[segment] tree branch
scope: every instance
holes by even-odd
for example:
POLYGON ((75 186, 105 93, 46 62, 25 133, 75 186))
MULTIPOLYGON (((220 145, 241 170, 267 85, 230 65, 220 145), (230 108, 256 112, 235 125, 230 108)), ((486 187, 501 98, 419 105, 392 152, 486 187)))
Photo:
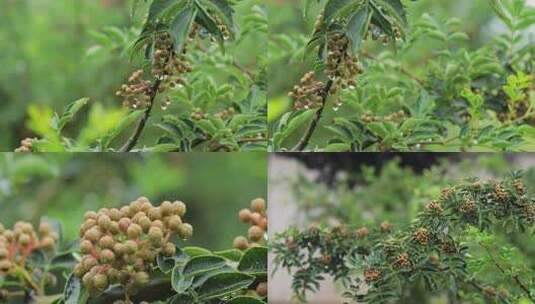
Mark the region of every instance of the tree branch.
POLYGON ((321 107, 317 111, 314 118, 309 125, 305 133, 298 143, 292 149, 293 152, 297 152, 302 151, 306 148, 313 134, 316 129, 323 112, 332 86, 333 86, 334 82, 333 80, 329 80, 326 85, 322 93, 322 98, 321 107))
POLYGON ((120 152, 129 152, 136 146, 150 116, 154 103, 156 97, 161 83, 161 79, 156 79, 152 87, 151 86, 150 100, 149 104, 137 126, 133 134, 125 144, 120 150, 120 152))

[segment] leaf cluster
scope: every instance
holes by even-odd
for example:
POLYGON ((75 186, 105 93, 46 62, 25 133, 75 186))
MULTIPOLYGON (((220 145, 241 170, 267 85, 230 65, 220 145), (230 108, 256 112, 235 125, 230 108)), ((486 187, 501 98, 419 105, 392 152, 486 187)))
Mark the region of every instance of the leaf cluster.
POLYGON ((307 291, 317 292, 318 287, 325 274, 330 274, 343 286, 344 296, 356 302, 377 303, 388 303, 402 299, 415 285, 423 284, 428 293, 450 292, 461 298, 476 294, 488 301, 499 303, 515 303, 520 299, 533 299, 533 283, 531 279, 497 261, 487 243, 473 244, 466 241, 474 239, 466 236, 475 233, 493 233, 498 226, 507 225, 506 234, 532 232, 535 219, 535 202, 530 191, 522 182, 518 172, 500 181, 483 182, 476 179, 470 179, 445 188, 439 198, 429 202, 412 223, 396 227, 386 221, 375 227, 363 227, 356 229, 342 226, 332 229, 325 226, 319 228, 314 226, 304 231, 292 228, 278 235, 272 243, 272 250, 276 254, 275 263, 293 273, 293 290, 303 301, 307 291), (476 259, 474 246, 483 248, 489 264, 494 270, 511 279, 499 286, 495 286, 476 275, 481 268, 471 266, 476 259), (325 255, 338 258, 324 260, 325 255), (340 232, 345 236, 336 241, 340 232))

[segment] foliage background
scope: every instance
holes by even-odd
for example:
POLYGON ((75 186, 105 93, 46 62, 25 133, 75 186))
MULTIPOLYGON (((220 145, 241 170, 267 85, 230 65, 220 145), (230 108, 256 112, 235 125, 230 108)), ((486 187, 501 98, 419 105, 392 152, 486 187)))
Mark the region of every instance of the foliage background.
MULTIPOLYGON (((482 179, 500 178, 517 169, 526 170, 525 181, 527 188, 535 187, 535 158, 533 154, 439 153, 403 153, 399 154, 379 153, 303 153, 299 154, 274 154, 270 160, 270 237, 293 225, 304 229, 311 224, 323 224, 334 226, 343 223, 353 227, 373 227, 386 220, 400 228, 412 221, 425 204, 439 195, 442 188, 464 178, 476 176, 482 179), (282 167, 285 173, 280 174, 282 167)), ((477 244, 490 241, 501 263, 530 276, 535 268, 535 238, 526 233, 511 236, 502 232, 507 230, 505 222, 503 227, 497 227, 493 233, 478 233, 475 228, 466 235, 474 258, 469 265, 478 277, 489 282, 497 282, 497 286, 509 284, 507 277, 502 275, 493 265, 489 266, 488 259, 477 244)), ((288 303, 291 298, 291 279, 284 269, 279 269, 269 282, 271 290, 279 290, 269 299, 274 303, 288 303)), ((340 302, 338 287, 326 279, 318 293, 308 296, 309 303, 327 303, 340 302)), ((410 294, 426 303, 450 303, 444 294, 431 295, 421 290, 410 294)), ((471 303, 486 303, 480 298, 473 298, 471 303)))
MULTIPOLYGON (((83 97, 90 97, 90 103, 66 128, 65 135, 78 138, 82 146, 101 136, 114 127, 129 112, 121 106, 121 100, 115 96, 115 92, 133 71, 142 67, 141 56, 131 58, 125 48, 136 38, 146 12, 147 4, 141 0, 136 11, 132 13, 133 0, 6 0, 0 2, 0 47, 3 51, 0 57, 0 118, 0 151, 12 151, 18 146, 21 139, 47 133, 53 113, 63 113, 65 107, 73 101, 83 97)), ((238 65, 247 70, 255 69, 265 49, 259 46, 263 38, 256 26, 262 22, 256 19, 252 7, 263 3, 258 0, 247 0, 236 3, 236 22, 242 30, 250 30, 226 52, 234 57, 238 65)), ((199 70, 210 84, 222 86, 233 71, 229 68, 218 66, 206 60, 207 54, 199 54, 196 59, 204 63, 199 70)), ((157 127, 149 126, 140 140, 140 146, 154 144, 156 135, 161 133, 157 127)), ((171 105, 166 112, 156 108, 152 120, 157 121, 165 114, 182 113, 186 111, 178 105, 171 105)), ((226 101, 211 110, 218 111, 230 106, 226 101)), ((125 142, 129 132, 124 132, 117 142, 125 142)), ((211 58, 218 61, 222 55, 218 53, 211 53, 211 58)), ((248 93, 239 92, 241 96, 234 96, 238 102, 248 93)), ((209 97, 202 102, 210 102, 209 97)))
POLYGON ((237 216, 239 210, 248 206, 251 200, 258 197, 266 197, 266 175, 267 162, 265 154, 259 153, 235 154, 181 154, 177 153, 153 154, 117 154, 105 153, 83 154, 79 153, 37 154, 27 155, 12 153, 1 153, 0 158, 0 222, 10 226, 19 219, 38 224, 40 216, 48 216, 60 220, 64 225, 68 240, 77 237, 78 228, 82 221, 84 212, 88 210, 97 210, 102 207, 116 207, 126 204, 140 196, 147 196, 154 205, 164 200, 183 200, 189 209, 184 219, 194 226, 194 236, 187 244, 220 250, 230 248, 234 237, 245 233, 248 226, 240 223, 237 216))
MULTIPOLYGON (((270 74, 271 79, 268 96, 268 120, 270 128, 273 134, 277 122, 283 114, 292 110, 292 101, 287 95, 299 81, 303 74, 311 70, 314 65, 315 56, 304 56, 304 49, 313 31, 315 20, 319 13, 318 7, 311 10, 305 17, 303 12, 306 1, 296 0, 285 1, 269 0, 268 10, 270 14, 269 22, 272 30, 269 38, 270 74), (284 75, 287 77, 276 77, 276 75, 284 75), (288 66, 295 67, 288 70, 288 66)), ((475 50, 491 42, 493 38, 504 32, 504 28, 494 14, 488 0, 459 1, 441 0, 421 0, 411 3, 411 8, 408 13, 413 20, 417 19, 424 14, 428 14, 439 20, 457 18, 462 21, 456 30, 467 33, 470 39, 462 42, 460 46, 470 50, 475 50)), ((402 58, 402 66, 410 74, 419 77, 424 76, 426 62, 431 58, 439 45, 436 41, 429 37, 417 42, 410 49, 410 54, 402 58)), ((325 123, 336 117, 349 117, 356 110, 349 106, 342 106, 339 110, 335 111, 332 106, 328 106, 322 118, 325 123)), ((320 125, 311 141, 311 146, 324 146, 327 141, 333 137, 333 133, 320 125)), ((368 41, 363 48, 371 54, 377 54, 385 50, 395 51, 391 45, 383 46, 378 43, 368 41)), ((286 146, 291 146, 296 143, 305 130, 307 123, 292 131, 292 135, 285 139, 286 146)), ((534 5, 534 1, 527 1, 528 4, 534 5)), ((384 77, 383 81, 389 77, 384 77)))

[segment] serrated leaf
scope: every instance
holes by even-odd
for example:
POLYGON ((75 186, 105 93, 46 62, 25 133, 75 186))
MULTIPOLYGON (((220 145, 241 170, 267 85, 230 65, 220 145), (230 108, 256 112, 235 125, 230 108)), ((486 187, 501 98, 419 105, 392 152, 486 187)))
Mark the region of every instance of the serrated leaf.
POLYGON ((240 290, 245 289, 254 282, 255 278, 252 276, 243 273, 237 272, 229 272, 225 273, 218 273, 208 278, 198 289, 198 295, 200 300, 207 300, 222 297, 233 293, 240 290))
POLYGON ((352 51, 355 54, 357 54, 361 47, 362 43, 366 36, 371 19, 372 14, 368 6, 361 6, 351 17, 347 25, 346 30, 346 34, 349 39, 351 43, 352 51))
POLYGON ((205 256, 198 256, 191 259, 185 264, 182 270, 182 274, 186 276, 195 276, 208 271, 215 269, 220 268, 226 265, 225 259, 219 256, 211 255, 207 255, 205 256))
POLYGON ((66 124, 70 122, 76 114, 79 111, 88 103, 89 99, 90 98, 82 98, 80 99, 75 101, 69 104, 66 108, 64 112, 60 117, 55 116, 52 122, 52 127, 59 132, 60 131, 66 126, 66 124))
POLYGON ((265 277, 267 272, 267 247, 253 247, 247 250, 243 255, 238 265, 237 270, 247 273, 252 274, 259 277, 265 277))
POLYGON ((121 119, 118 123, 116 127, 112 129, 103 136, 101 140, 101 146, 105 149, 109 147, 113 140, 141 117, 144 113, 144 111, 140 110, 138 111, 134 111, 130 113, 121 119))
POLYGON ((211 255, 212 253, 212 252, 204 248, 198 247, 189 246, 182 248, 182 249, 185 254, 191 257, 199 256, 204 255, 211 255))
POLYGON ((190 32, 194 21, 196 17, 197 11, 195 7, 191 5, 187 5, 174 17, 169 26, 169 32, 173 40, 173 44, 176 54, 182 54, 183 48, 190 32))
POLYGON ((239 250, 235 249, 228 249, 230 250, 216 251, 213 254, 227 259, 235 262, 239 262, 243 255, 243 252, 239 250))
POLYGON ((66 285, 64 289, 64 298, 65 304, 85 304, 88 298, 88 294, 84 287, 80 279, 76 278, 72 273, 68 279, 66 285))

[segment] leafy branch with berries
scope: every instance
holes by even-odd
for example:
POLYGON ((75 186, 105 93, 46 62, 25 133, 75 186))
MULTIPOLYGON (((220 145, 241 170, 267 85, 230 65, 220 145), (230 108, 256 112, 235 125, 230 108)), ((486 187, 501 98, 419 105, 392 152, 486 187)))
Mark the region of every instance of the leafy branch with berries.
POLYGON ((283 267, 293 275, 292 287, 298 301, 306 302, 307 292, 319 292, 319 283, 329 275, 341 286, 343 296, 354 303, 386 303, 410 301, 415 296, 414 290, 420 290, 428 294, 445 294, 450 301, 477 303, 516 303, 535 300, 535 283, 533 279, 533 271, 530 267, 514 265, 515 248, 496 245, 502 233, 506 238, 513 234, 523 234, 527 239, 533 234, 535 219, 535 200, 529 188, 525 186, 520 173, 516 172, 501 180, 482 181, 478 179, 469 179, 444 188, 440 196, 426 204, 415 219, 407 224, 379 223, 377 227, 367 226, 358 228, 342 225, 334 227, 312 225, 306 230, 291 228, 277 235, 270 245, 275 257, 276 271, 283 267), (497 277, 485 275, 485 271, 498 273, 497 277))
MULTIPOLYGON (((23 139, 17 151, 115 151, 119 152, 140 151, 222 151, 265 150, 266 142, 265 55, 262 49, 255 47, 256 53, 250 54, 243 52, 250 44, 257 44, 267 31, 267 18, 260 2, 255 0, 232 3, 226 0, 154 0, 150 1, 133 1, 133 14, 147 13, 142 23, 125 30, 116 29, 123 37, 122 45, 123 53, 129 55, 137 68, 115 94, 125 108, 113 119, 117 122, 98 125, 98 131, 79 131, 75 137, 65 129, 78 113, 82 113, 90 102, 86 97, 67 106, 63 114, 56 114, 52 119, 49 126, 42 127, 43 123, 29 122, 28 126, 41 125, 33 130, 41 137, 23 139), (244 14, 237 15, 236 10, 244 14)), ((106 41, 115 39, 103 33, 99 37, 106 41)), ((37 121, 43 117, 32 117, 37 121)))
POLYGON ((11 230, 0 226, 0 299, 9 303, 124 303, 229 303, 237 304, 254 303, 262 304, 267 302, 267 252, 265 234, 267 223, 265 201, 261 199, 252 200, 250 218, 239 217, 242 221, 251 223, 254 228, 249 230, 249 237, 253 242, 234 249, 215 251, 199 247, 185 246, 183 242, 193 236, 193 227, 184 221, 187 206, 181 201, 165 201, 155 207, 145 196, 140 198, 120 208, 102 208, 96 212, 87 211, 80 229, 80 241, 64 244, 59 223, 46 219, 42 221, 37 233, 30 223, 17 222, 11 230))
MULTIPOLYGON (((385 0, 341 0, 304 1, 305 20, 314 10, 320 13, 307 43, 295 48, 307 58, 313 57, 314 70, 306 73, 288 94, 292 108, 272 121, 270 149, 276 151, 438 151, 451 150, 520 151, 528 149, 533 143, 533 105, 535 98, 534 60, 535 56, 530 29, 535 22, 535 10, 522 0, 488 1, 486 8, 493 11, 505 28, 504 33, 494 36, 488 43, 474 47, 470 45, 471 36, 459 29, 464 25, 460 19, 453 18, 442 20, 429 13, 413 14, 413 7, 418 6, 418 1, 385 0), (415 48, 421 48, 422 57, 414 58, 415 48)), ((289 38, 276 37, 272 44, 283 46, 289 38)), ((283 58, 291 58, 297 50, 293 49, 287 55, 276 54, 283 58)))

